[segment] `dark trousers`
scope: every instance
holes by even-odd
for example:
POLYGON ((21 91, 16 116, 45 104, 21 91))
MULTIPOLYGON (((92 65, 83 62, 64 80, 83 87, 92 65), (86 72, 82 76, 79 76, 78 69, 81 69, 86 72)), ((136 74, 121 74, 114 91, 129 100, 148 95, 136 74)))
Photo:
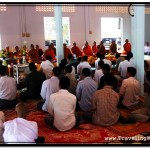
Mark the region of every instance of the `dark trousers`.
POLYGON ((13 100, 8 100, 0 99, 0 109, 10 109, 15 107, 18 102, 18 100, 17 99, 13 100))

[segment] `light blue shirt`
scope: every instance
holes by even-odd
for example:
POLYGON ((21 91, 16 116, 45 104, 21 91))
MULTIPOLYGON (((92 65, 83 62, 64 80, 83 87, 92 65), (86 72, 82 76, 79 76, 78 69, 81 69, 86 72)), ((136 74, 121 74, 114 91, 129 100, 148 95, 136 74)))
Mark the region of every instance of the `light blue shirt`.
POLYGON ((44 105, 42 107, 43 112, 44 111, 48 111, 47 108, 48 103, 50 95, 59 91, 59 81, 58 77, 54 76, 51 77, 51 78, 44 81, 42 85, 41 93, 40 93, 42 97, 45 101, 44 105))
POLYGON ((76 91, 76 95, 77 99, 81 100, 79 102, 79 104, 81 109, 86 112, 86 111, 90 111, 92 108, 92 102, 91 100, 93 95, 97 89, 97 84, 91 77, 88 77, 84 78, 84 80, 82 80, 78 83, 76 91))

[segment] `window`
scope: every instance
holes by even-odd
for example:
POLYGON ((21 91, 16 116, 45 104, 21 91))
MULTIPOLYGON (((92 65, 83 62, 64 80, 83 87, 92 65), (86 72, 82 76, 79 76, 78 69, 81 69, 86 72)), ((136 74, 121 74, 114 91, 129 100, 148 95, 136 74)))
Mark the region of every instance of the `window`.
MULTIPOLYGON (((44 17, 44 26, 45 40, 45 44, 46 46, 50 44, 49 43, 53 42, 55 45, 56 41, 56 37, 55 26, 55 18, 53 17, 44 17)), ((63 35, 63 43, 67 43, 65 44, 70 45, 70 24, 69 17, 63 17, 62 19, 63 35)))
POLYGON ((117 45, 117 51, 120 52, 122 51, 122 38, 123 40, 122 35, 122 25, 123 19, 121 18, 114 18, 102 17, 101 20, 101 34, 102 40, 104 43, 105 48, 106 50, 110 50, 110 46, 112 41, 116 41, 115 42, 117 45), (111 27, 110 25, 111 23, 111 27))

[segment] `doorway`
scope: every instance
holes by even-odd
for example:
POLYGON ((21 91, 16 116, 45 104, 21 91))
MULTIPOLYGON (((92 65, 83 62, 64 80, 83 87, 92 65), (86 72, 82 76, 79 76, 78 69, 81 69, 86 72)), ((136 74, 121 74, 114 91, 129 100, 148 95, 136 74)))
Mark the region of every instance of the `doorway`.
POLYGON ((120 54, 122 52, 123 34, 123 18, 119 18, 119 17, 117 18, 113 17, 109 18, 111 17, 102 17, 101 20, 101 37, 104 44, 106 50, 110 50, 110 46, 112 41, 115 41, 117 45, 117 50, 120 54))

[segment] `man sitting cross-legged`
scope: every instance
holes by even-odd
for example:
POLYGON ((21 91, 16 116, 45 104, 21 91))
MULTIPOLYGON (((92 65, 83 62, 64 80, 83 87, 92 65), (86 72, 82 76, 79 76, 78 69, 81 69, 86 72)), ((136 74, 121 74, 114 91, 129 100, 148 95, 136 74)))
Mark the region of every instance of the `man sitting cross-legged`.
POLYGON ((148 83, 148 90, 146 94, 146 96, 144 100, 144 105, 143 107, 131 112, 125 120, 124 118, 124 123, 129 123, 133 120, 141 122, 145 122, 150 121, 150 71, 148 71, 146 75, 146 79, 148 83))
POLYGON ((0 109, 7 109, 14 108, 16 106, 17 102, 16 95, 17 91, 17 87, 16 80, 14 78, 10 77, 7 76, 7 72, 8 68, 5 66, 0 66, 0 109))
POLYGON ((59 67, 54 67, 52 71, 52 75, 51 75, 52 77, 51 78, 44 81, 42 85, 41 94, 42 98, 44 101, 45 102, 40 102, 37 107, 39 108, 37 109, 42 109, 44 111, 48 111, 48 103, 50 95, 59 91, 59 80, 58 76, 59 77, 61 73, 61 68, 59 67))
POLYGON ((76 89, 76 96, 78 101, 77 104, 76 111, 78 111, 77 115, 78 119, 77 120, 77 124, 80 123, 85 120, 90 121, 91 121, 91 118, 83 117, 86 116, 87 116, 91 114, 92 104, 92 103, 91 99, 94 93, 97 89, 97 84, 90 76, 91 74, 90 69, 86 68, 85 67, 82 71, 83 80, 79 81, 76 89))
POLYGON ((66 77, 61 77, 59 85, 60 86, 60 90, 57 92, 51 95, 48 101, 48 111, 50 115, 46 116, 45 119, 46 124, 50 125, 51 127, 52 125, 54 126, 60 131, 65 131, 69 130, 74 127, 75 123, 76 123, 75 114, 76 102, 76 98, 73 94, 69 93, 67 89, 68 89, 70 84, 70 80, 69 78, 65 76, 66 77))
POLYGON ((115 84, 113 79, 115 78, 111 75, 109 75, 104 77, 104 82, 105 86, 101 89, 95 92, 92 98, 92 106, 93 114, 92 118, 93 124, 98 125, 105 126, 109 126, 114 124, 117 123, 118 120, 120 116, 120 114, 117 108, 119 101, 119 97, 118 93, 116 93, 113 89, 113 84, 115 84))
POLYGON ((4 122, 4 126, 5 128, 3 136, 4 138, 4 142, 7 143, 31 143, 35 143, 35 139, 37 139, 38 135, 38 127, 36 122, 34 121, 30 121, 26 120, 26 118, 29 113, 29 111, 27 105, 24 103, 21 102, 16 105, 17 118, 4 122))
POLYGON ((137 107, 139 102, 140 88, 140 84, 138 80, 136 80, 134 76, 136 75, 136 69, 133 67, 128 67, 127 70, 127 76, 128 78, 123 80, 121 87, 119 92, 120 96, 121 97, 119 106, 121 107, 130 108, 128 109, 132 108, 137 107))

